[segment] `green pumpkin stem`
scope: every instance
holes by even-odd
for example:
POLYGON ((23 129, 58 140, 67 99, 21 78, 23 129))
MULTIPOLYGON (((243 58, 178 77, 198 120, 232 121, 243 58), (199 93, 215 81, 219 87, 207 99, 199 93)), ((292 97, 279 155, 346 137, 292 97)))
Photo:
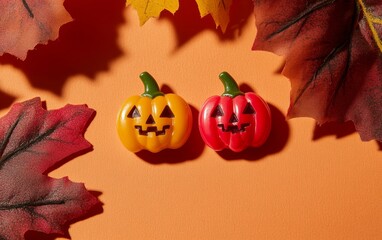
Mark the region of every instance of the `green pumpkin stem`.
POLYGON ((243 95, 245 94, 241 91, 240 90, 236 82, 229 73, 225 72, 221 72, 223 73, 220 73, 219 77, 222 82, 224 86, 225 91, 224 92, 222 95, 223 96, 227 96, 233 98, 239 95, 243 95))
POLYGON ((141 96, 148 97, 153 99, 158 96, 164 96, 164 93, 160 91, 159 87, 157 83, 153 77, 147 72, 142 72, 139 77, 142 81, 144 85, 145 90, 144 93, 141 94, 141 96))

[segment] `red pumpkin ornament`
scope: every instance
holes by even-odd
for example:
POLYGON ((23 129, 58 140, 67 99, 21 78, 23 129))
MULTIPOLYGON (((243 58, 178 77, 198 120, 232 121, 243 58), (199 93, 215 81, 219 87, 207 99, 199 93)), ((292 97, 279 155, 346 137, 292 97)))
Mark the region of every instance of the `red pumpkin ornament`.
POLYGON ((260 147, 267 139, 271 129, 271 115, 269 107, 265 101, 259 96, 252 92, 244 93, 240 91, 238 86, 234 79, 226 72, 222 72, 219 76, 224 86, 225 90, 221 96, 213 96, 207 99, 203 105, 199 115, 199 129, 204 142, 210 147, 216 151, 220 151, 226 148, 236 152, 240 152, 248 147, 260 147))

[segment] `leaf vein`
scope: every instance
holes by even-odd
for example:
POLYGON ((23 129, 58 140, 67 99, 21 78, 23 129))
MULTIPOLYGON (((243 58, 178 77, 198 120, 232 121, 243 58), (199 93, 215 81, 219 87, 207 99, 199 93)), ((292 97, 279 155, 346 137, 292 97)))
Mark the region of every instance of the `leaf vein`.
MULTIPOLYGON (((5 137, 0 146, 0 156, 2 156, 4 152, 4 151, 7 146, 12 135, 16 127, 22 119, 23 115, 21 115, 13 124, 8 130, 5 137)), ((0 161, 2 160, 1 158, 0 161)))
POLYGON ((350 68, 351 58, 351 40, 353 37, 354 29, 354 25, 359 14, 355 8, 351 23, 351 27, 349 31, 345 36, 345 40, 334 48, 332 50, 324 59, 313 75, 300 91, 294 102, 295 105, 310 86, 313 83, 326 67, 330 67, 330 62, 341 52, 346 48, 346 58, 345 65, 340 78, 330 99, 330 104, 328 104, 326 110, 327 115, 329 110, 332 105, 333 105, 336 98, 340 90, 345 83, 347 74, 348 74, 350 68))
POLYGON ((377 31, 373 24, 373 23, 382 24, 382 20, 381 19, 374 16, 367 8, 363 0, 358 0, 358 4, 363 12, 366 20, 368 24, 374 40, 381 53, 382 51, 382 40, 381 40, 377 31))
POLYGON ((27 0, 22 0, 23 5, 27 11, 30 17, 33 18, 34 18, 34 13, 33 12, 26 1, 27 0))
POLYGON ((315 12, 324 8, 335 2, 337 0, 324 0, 317 3, 309 8, 306 9, 298 15, 293 19, 289 21, 278 29, 266 37, 266 40, 269 40, 279 34, 285 31, 296 24, 298 22, 304 19, 305 19, 315 12))
POLYGON ((6 162, 7 162, 11 159, 32 146, 40 142, 45 139, 49 136, 63 124, 63 123, 54 126, 35 138, 28 141, 18 147, 6 155, 1 157, 0 162, 0 169, 2 169, 6 162))
POLYGON ((42 201, 26 202, 23 203, 13 204, 0 204, 0 210, 4 211, 5 210, 10 210, 19 209, 21 208, 26 209, 31 207, 35 207, 51 205, 61 205, 66 203, 66 200, 46 200, 42 201))

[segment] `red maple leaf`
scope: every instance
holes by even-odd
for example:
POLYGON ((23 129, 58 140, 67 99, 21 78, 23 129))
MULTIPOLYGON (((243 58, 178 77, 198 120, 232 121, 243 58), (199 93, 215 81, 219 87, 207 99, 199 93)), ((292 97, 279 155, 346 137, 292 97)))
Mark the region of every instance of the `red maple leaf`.
POLYGON ((53 1, 45 0, 2 0, 0 3, 0 56, 4 53, 9 53, 23 60, 26 58, 27 52, 35 47, 38 43, 46 43, 57 38, 60 26, 72 20, 69 14, 65 9, 63 5, 63 0, 57 0, 53 1))
POLYGON ((83 216, 100 203, 98 199, 86 190, 83 184, 71 182, 67 177, 60 179, 55 179, 45 175, 58 163, 77 154, 91 150, 91 144, 84 139, 83 134, 94 115, 95 111, 83 105, 68 105, 60 109, 48 111, 42 107, 40 98, 35 98, 22 103, 14 104, 9 113, 0 119, 0 239, 11 240, 23 239, 26 231, 36 231, 48 234, 66 234, 69 222, 83 216))
POLYGON ((382 28, 382 1, 364 0, 263 0, 255 0, 254 4, 258 32, 253 49, 271 51, 281 55, 285 55, 286 63, 283 72, 291 81, 291 103, 288 113, 288 117, 300 117, 305 116, 314 118, 321 124, 330 121, 353 121, 356 128, 363 140, 377 139, 382 142, 382 60, 381 56, 382 46, 381 38, 382 28))

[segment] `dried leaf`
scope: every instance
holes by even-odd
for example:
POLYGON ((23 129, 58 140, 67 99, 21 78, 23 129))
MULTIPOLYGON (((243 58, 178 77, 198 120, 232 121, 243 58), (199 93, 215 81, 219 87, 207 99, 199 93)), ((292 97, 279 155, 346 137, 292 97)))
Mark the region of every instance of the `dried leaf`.
POLYGON ((377 139, 382 142, 382 76, 381 41, 380 37, 382 32, 382 2, 370 0, 281 0, 277 1, 267 0, 254 0, 256 21, 258 32, 253 49, 271 51, 286 57, 286 64, 282 74, 291 79, 291 105, 288 113, 288 117, 313 117, 321 124, 330 121, 353 121, 358 132, 363 140, 377 139))
POLYGON ((60 26, 70 21, 71 17, 65 9, 63 5, 63 0, 52 1, 46 0, 25 0, 11 1, 0 1, 0 54, 9 53, 23 60, 25 59, 28 51, 33 49, 37 44, 46 43, 57 38, 60 26))
POLYGON ((227 28, 229 21, 229 15, 230 9, 232 2, 232 0, 196 0, 199 10, 202 18, 210 13, 214 20, 217 28, 219 25, 224 33, 225 32, 227 28))
POLYGON ((177 0, 127 0, 127 5, 131 5, 135 10, 136 8, 140 21, 141 25, 143 25, 149 18, 154 17, 159 17, 160 13, 164 10, 168 10, 169 11, 173 14, 178 10, 179 6, 179 1, 177 0))
MULTIPOLYGON (((132 5, 132 7, 136 9, 138 13, 141 25, 143 25, 149 18, 154 17, 159 17, 160 13, 164 10, 169 10, 173 15, 179 8, 179 1, 177 0, 127 0, 127 5, 132 5)), ((229 23, 230 19, 230 8, 233 0, 196 0, 201 17, 206 17, 209 13, 213 18, 217 27, 221 27, 222 31, 225 32, 229 23)))
POLYGON ((70 182, 67 177, 60 179, 54 179, 46 175, 56 164, 67 158, 91 149, 91 145, 83 138, 83 134, 89 122, 94 114, 94 110, 82 105, 68 105, 61 109, 48 111, 41 107, 42 103, 38 97, 31 100, 13 105, 9 113, 0 119, 0 234, 0 239, 11 240, 24 239, 24 234, 28 231, 37 231, 49 234, 55 233, 64 234, 68 227, 66 226, 69 222, 82 216, 99 203, 98 199, 88 192, 83 184, 70 182))

